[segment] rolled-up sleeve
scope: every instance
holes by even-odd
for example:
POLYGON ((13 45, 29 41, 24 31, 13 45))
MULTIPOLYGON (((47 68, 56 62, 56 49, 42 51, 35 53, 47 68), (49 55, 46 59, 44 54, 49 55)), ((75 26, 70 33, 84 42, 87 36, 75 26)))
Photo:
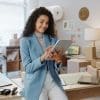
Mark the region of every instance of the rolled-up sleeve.
POLYGON ((24 68, 27 73, 31 73, 37 70, 41 67, 43 67, 41 66, 45 63, 41 63, 40 57, 36 58, 37 59, 32 60, 30 56, 29 47, 27 39, 23 38, 21 39, 20 40, 20 50, 22 62, 24 68))

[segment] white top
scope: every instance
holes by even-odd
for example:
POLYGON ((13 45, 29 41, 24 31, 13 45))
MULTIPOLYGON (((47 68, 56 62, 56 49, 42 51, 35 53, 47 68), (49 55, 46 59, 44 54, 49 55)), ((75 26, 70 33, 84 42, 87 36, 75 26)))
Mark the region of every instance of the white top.
POLYGON ((44 51, 45 51, 46 45, 45 44, 44 37, 43 33, 35 33, 36 36, 43 50, 44 51))

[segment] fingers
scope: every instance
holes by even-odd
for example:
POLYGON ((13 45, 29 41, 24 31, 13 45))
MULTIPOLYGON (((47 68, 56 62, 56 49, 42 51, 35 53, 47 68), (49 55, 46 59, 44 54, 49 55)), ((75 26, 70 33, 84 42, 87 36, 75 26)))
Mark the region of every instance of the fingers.
POLYGON ((62 52, 64 51, 60 50, 57 50, 53 52, 52 51, 52 46, 48 46, 50 47, 46 48, 45 54, 45 58, 48 59, 54 60, 58 62, 62 62, 62 59, 61 61, 62 57, 62 52))
POLYGON ((48 46, 50 47, 46 48, 46 51, 50 51, 52 48, 52 46, 48 46))
POLYGON ((51 50, 46 50, 44 54, 46 60, 50 59, 54 56, 53 55, 50 51, 51 50))
POLYGON ((52 46, 48 46, 50 47, 46 48, 46 51, 48 58, 52 58, 53 54, 51 50, 52 48, 52 46))
POLYGON ((59 52, 54 52, 53 58, 57 63, 61 63, 62 61, 62 54, 58 53, 59 52))

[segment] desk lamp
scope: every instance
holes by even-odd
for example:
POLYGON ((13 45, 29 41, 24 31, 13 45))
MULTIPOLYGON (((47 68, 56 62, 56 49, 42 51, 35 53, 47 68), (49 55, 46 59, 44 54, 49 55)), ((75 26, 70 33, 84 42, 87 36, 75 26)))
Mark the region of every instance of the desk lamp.
POLYGON ((95 41, 96 41, 100 40, 100 28, 87 28, 85 29, 84 38, 85 40, 90 41, 92 42, 92 46, 90 47, 85 48, 85 55, 88 57, 86 58, 90 58, 87 60, 90 60, 94 58, 96 58, 96 50, 95 41))

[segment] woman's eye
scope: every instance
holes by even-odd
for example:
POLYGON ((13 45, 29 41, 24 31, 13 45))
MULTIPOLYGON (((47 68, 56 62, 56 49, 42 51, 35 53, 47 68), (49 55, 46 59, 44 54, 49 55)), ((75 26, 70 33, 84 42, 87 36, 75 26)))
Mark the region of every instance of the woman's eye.
POLYGON ((42 24, 44 22, 39 22, 42 24))
POLYGON ((48 22, 45 24, 48 25, 48 22))

